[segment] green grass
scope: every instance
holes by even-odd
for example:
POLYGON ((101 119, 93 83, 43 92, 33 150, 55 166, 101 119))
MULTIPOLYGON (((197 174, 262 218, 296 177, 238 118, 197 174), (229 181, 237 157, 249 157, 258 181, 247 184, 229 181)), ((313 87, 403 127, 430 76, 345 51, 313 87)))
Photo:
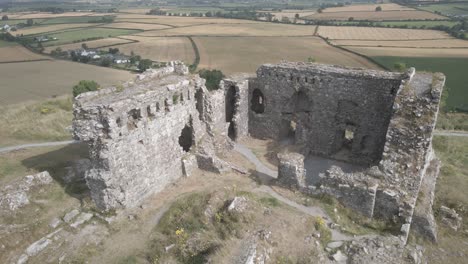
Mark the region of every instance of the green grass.
POLYGON ((71 125, 72 115, 72 98, 63 98, 61 99, 48 100, 40 103, 24 104, 9 106, 0 106, 0 111, 3 115, 0 115, 0 146, 14 145, 33 142, 48 141, 71 140, 71 133, 65 129, 71 125))
POLYGON ((441 204, 451 207, 464 214, 464 219, 468 218, 468 192, 465 190, 468 190, 468 137, 451 137, 435 136, 433 140, 433 145, 437 155, 442 162, 442 166, 437 183, 436 192, 436 204, 435 208, 439 208, 441 204))
POLYGON ((89 39, 94 39, 112 37, 131 34, 138 32, 141 32, 141 30, 124 29, 99 28, 91 28, 89 29, 84 29, 65 31, 57 33, 52 34, 48 34, 49 37, 55 37, 58 39, 54 41, 43 42, 43 46, 50 46, 66 44, 76 42, 83 41, 89 39))
POLYGON ((18 45, 17 44, 16 42, 8 41, 0 40, 0 48, 5 47, 18 45))
POLYGON ((87 23, 102 23, 101 19, 105 16, 78 16, 76 17, 60 17, 48 19, 46 19, 39 24, 45 25, 52 24, 58 24, 87 23))
POLYGON ((391 57, 387 56, 383 57, 371 57, 376 61, 393 70, 395 63, 405 63, 407 67, 415 67, 417 71, 443 72, 447 77, 446 82, 446 88, 450 92, 446 102, 446 111, 455 110, 468 111, 468 90, 466 84, 468 81, 468 76, 467 72, 468 66, 468 59, 464 58, 428 58, 406 57, 391 57))
MULTIPOLYGON (((22 23, 26 24, 27 23, 27 19, 8 19, 10 20, 2 21, 0 19, 0 25, 2 25, 2 26, 7 24, 11 26, 12 25, 16 25, 22 23)), ((36 23, 40 23, 45 19, 33 19, 33 22, 36 23)))
POLYGON ((421 9, 432 12, 436 12, 437 11, 447 15, 467 15, 468 13, 468 3, 449 3, 445 4, 425 5, 418 8, 421 9))

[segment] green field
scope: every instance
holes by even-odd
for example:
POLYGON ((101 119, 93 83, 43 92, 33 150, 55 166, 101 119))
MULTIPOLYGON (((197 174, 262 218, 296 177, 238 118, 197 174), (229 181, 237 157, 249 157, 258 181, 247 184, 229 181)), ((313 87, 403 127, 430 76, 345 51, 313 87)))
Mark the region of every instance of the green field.
MULTIPOLYGON (((5 21, 1 20, 0 21, 0 25, 2 26, 7 24, 11 26, 12 25, 16 25, 22 23, 26 24, 27 23, 27 19, 10 19, 5 21)), ((39 23, 43 21, 45 19, 33 19, 34 23, 39 23)))
POLYGON ((16 42, 12 42, 8 41, 0 40, 0 48, 5 47, 17 45, 17 43, 16 42))
POLYGON ((464 2, 466 3, 451 3, 443 4, 425 5, 417 8, 432 12, 436 12, 437 11, 445 15, 450 15, 454 16, 459 15, 468 15, 468 2, 464 2))
POLYGON ((47 35, 51 38, 56 36, 57 40, 53 41, 43 42, 43 46, 50 46, 66 44, 76 42, 83 40, 112 37, 123 35, 127 35, 139 32, 142 30, 123 29, 103 28, 90 28, 86 29, 82 29, 76 30, 64 31, 57 33, 47 35))
POLYGON ((441 72, 445 74, 447 78, 446 83, 446 89, 449 88, 449 96, 446 103, 447 110, 453 110, 468 111, 468 70, 468 59, 464 58, 427 58, 405 57, 372 57, 373 59, 387 67, 393 69, 394 63, 405 63, 407 67, 415 67, 417 70, 422 71, 441 72))
POLYGON ((99 23, 103 22, 101 21, 104 16, 79 16, 75 17, 60 17, 48 19, 46 19, 39 24, 45 25, 52 24, 62 24, 83 23, 99 23))

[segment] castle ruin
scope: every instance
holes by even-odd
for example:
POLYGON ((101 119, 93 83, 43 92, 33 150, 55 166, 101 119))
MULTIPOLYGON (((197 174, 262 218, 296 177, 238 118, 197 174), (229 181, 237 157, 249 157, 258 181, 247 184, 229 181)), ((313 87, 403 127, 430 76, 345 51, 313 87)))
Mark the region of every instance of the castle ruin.
POLYGON ((85 176, 94 201, 99 208, 106 209, 136 206, 145 198, 184 176, 189 176, 195 168, 222 173, 233 166, 227 161, 219 158, 219 153, 232 149, 234 142, 250 137, 275 140, 280 143, 294 146, 295 152, 279 153, 278 181, 306 193, 331 195, 347 206, 367 217, 394 222, 400 231, 402 241, 406 242, 411 225, 426 236, 436 240, 432 203, 440 163, 434 154, 431 143, 445 77, 441 74, 417 73, 413 68, 403 73, 377 71, 308 63, 282 63, 274 65, 267 64, 260 67, 255 77, 241 75, 223 80, 218 90, 209 91, 205 86, 205 81, 197 75, 190 75, 186 66, 178 62, 171 62, 167 67, 149 70, 135 80, 125 84, 79 95, 74 104, 74 134, 76 138, 89 144, 92 166, 85 176), (313 160, 317 158, 337 162, 324 172, 316 173, 313 160))

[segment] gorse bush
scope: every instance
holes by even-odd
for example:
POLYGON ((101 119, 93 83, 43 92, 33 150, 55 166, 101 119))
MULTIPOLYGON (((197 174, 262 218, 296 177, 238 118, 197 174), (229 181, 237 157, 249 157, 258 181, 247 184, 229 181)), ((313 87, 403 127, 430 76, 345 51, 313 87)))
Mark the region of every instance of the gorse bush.
POLYGON ((85 80, 81 80, 78 84, 73 87, 73 96, 75 97, 82 93, 88 92, 91 91, 95 91, 99 89, 100 88, 99 84, 94 81, 85 80))
POLYGON ((201 71, 200 69, 199 75, 200 77, 205 79, 206 81, 206 86, 208 90, 215 90, 219 89, 219 84, 221 80, 225 77, 222 71, 213 69, 213 70, 202 69, 201 71))

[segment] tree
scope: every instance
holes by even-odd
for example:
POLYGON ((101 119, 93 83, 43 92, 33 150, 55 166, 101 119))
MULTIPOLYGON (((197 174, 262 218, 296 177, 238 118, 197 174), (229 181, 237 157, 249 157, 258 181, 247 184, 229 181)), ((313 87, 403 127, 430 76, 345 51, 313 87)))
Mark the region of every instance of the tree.
POLYGON ((91 91, 95 91, 99 89, 100 88, 99 84, 94 81, 85 80, 81 80, 78 84, 73 87, 73 96, 75 97, 82 93, 88 92, 91 91))
POLYGON ((5 21, 9 19, 7 15, 3 15, 2 18, 3 21, 5 21))
POLYGON ((32 26, 34 23, 33 19, 28 19, 27 22, 27 26, 32 26))
POLYGON ((109 53, 114 54, 115 54, 119 53, 119 49, 117 48, 109 48, 109 53))
POLYGON ((209 11, 205 13, 205 16, 208 17, 212 17, 212 13, 209 11))
POLYGON ((382 11, 382 7, 381 6, 377 6, 375 9, 376 12, 378 12, 382 11))
POLYGON ((88 48, 87 44, 86 43, 82 43, 81 47, 83 48, 81 49, 87 50, 88 48))
POLYGON ((112 64, 112 59, 111 59, 107 57, 105 59, 104 57, 101 61, 101 66, 108 67, 112 64))
POLYGON ((394 65, 394 69, 401 72, 406 70, 407 67, 405 63, 399 62, 400 63, 395 63, 394 65))
POLYGON ((297 19, 301 16, 297 13, 295 15, 296 20, 297 19))
POLYGON ((317 60, 313 57, 311 56, 307 58, 307 62, 312 63, 316 61, 317 60))
POLYGON ((139 63, 138 67, 141 72, 143 72, 152 67, 152 61, 149 59, 143 59, 139 61, 139 63))
POLYGON ((349 16, 348 21, 354 21, 354 17, 350 17, 349 16))
POLYGON ((219 85, 220 81, 224 78, 224 73, 223 75, 222 71, 214 69, 212 70, 202 69, 201 71, 200 69, 199 75, 200 77, 205 79, 206 81, 206 86, 208 90, 215 90, 219 89, 219 85))

